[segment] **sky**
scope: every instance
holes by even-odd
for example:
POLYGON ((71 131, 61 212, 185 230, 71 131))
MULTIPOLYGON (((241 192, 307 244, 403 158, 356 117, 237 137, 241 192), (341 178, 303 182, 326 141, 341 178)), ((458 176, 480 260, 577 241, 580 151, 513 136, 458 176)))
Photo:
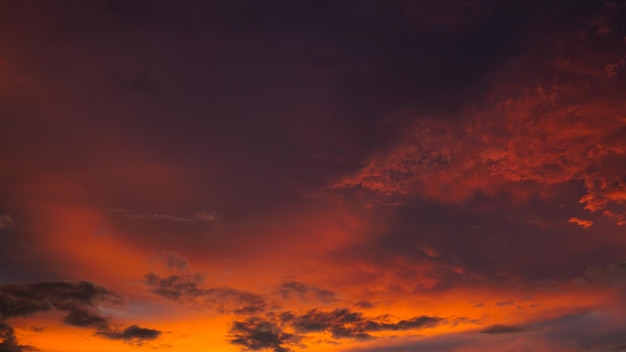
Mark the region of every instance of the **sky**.
POLYGON ((199 351, 235 352, 600 351, 626 350, 626 80, 626 1, 378 0, 159 1, 4 1, 0 1, 0 352, 199 351))

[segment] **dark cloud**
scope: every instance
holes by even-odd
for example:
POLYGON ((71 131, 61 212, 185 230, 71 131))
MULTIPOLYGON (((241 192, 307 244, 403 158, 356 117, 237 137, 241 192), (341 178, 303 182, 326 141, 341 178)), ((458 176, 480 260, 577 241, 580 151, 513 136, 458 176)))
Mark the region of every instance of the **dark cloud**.
POLYGON ((363 300, 355 303, 355 307, 359 308, 360 309, 370 309, 375 307, 376 305, 375 303, 363 300))
POLYGON ((28 316, 53 309, 68 313, 63 319, 63 323, 84 328, 96 329, 96 334, 109 338, 135 342, 154 339, 160 335, 159 331, 143 328, 133 325, 121 331, 112 329, 108 318, 101 316, 98 312, 98 305, 103 304, 122 304, 123 298, 105 288, 89 282, 81 281, 79 282, 46 282, 20 285, 8 284, 0 286, 0 337, 4 340, 0 344, 0 351, 23 351, 32 350, 32 347, 18 345, 12 327, 6 322, 11 318, 28 316))
POLYGON ((295 316, 286 315, 281 318, 290 324, 298 333, 321 332, 330 332, 334 338, 345 338, 366 339, 371 337, 370 333, 384 331, 392 331, 415 330, 432 327, 443 323, 445 319, 437 317, 422 316, 406 320, 402 320, 392 323, 386 321, 389 317, 368 318, 364 317, 362 313, 349 310, 350 309, 337 309, 327 312, 316 310, 314 309, 304 314, 295 316))
POLYGON ((26 316, 34 314, 38 312, 50 310, 51 308, 51 302, 44 300, 34 300, 13 295, 5 294, 3 291, 0 295, 0 317, 5 318, 20 316, 26 316))
POLYGON ((287 352, 292 350, 288 346, 294 345, 299 343, 300 339, 293 334, 287 333, 275 323, 257 318, 250 318, 243 321, 235 321, 230 330, 230 342, 235 345, 242 346, 245 350, 256 351, 269 349, 275 352, 287 352))
POLYGON ((100 316, 89 311, 76 309, 70 312, 63 320, 64 323, 71 325, 82 327, 95 327, 101 329, 107 328, 109 324, 108 319, 100 316))
POLYGON ((32 346, 27 346, 18 344, 17 340, 14 334, 14 330, 11 326, 7 324, 0 320, 0 352, 19 352, 36 351, 40 351, 32 346))
POLYGON ((284 298, 287 299, 295 295, 298 298, 303 301, 314 299, 324 303, 331 303, 337 300, 336 295, 333 291, 312 286, 301 282, 293 281, 285 282, 280 285, 277 292, 284 298))
POLYGON ((167 252, 169 253, 163 253, 159 256, 163 265, 170 269, 175 269, 181 271, 185 269, 188 265, 188 261, 179 254, 173 253, 167 252))
MULTIPOLYGON (((104 288, 84 281, 78 282, 48 282, 20 285, 15 285, 9 284, 0 286, 0 293, 10 298, 14 298, 19 302, 43 302, 58 310, 67 311, 71 311, 80 307, 90 307, 98 303, 106 302, 118 304, 122 302, 122 298, 118 295, 104 288)), ((7 313, 2 312, 3 315, 7 313)))
POLYGON ((350 334, 354 337, 368 337, 360 323, 364 321, 361 312, 353 312, 348 309, 337 309, 328 312, 312 310, 302 315, 290 317, 291 316, 285 316, 296 331, 304 333, 313 332, 331 331, 334 337, 351 337, 350 334), (348 329, 347 326, 355 327, 352 329, 348 329))
POLYGON ((492 325, 480 331, 480 333, 487 334, 491 334, 496 335, 503 334, 518 333, 526 331, 524 328, 512 326, 500 325, 492 325))
POLYGON ((203 279, 200 275, 173 275, 163 278, 153 273, 145 274, 144 283, 150 287, 152 292, 166 298, 194 303, 206 308, 214 310, 219 313, 226 313, 251 314, 260 312, 266 309, 266 302, 260 295, 227 287, 207 288, 201 287, 203 279))
POLYGON ((314 309, 302 314, 285 311, 277 314, 273 313, 266 314, 265 318, 253 317, 241 321, 237 320, 233 324, 231 330, 231 343, 244 346, 250 350, 272 349, 276 351, 290 351, 290 346, 298 345, 302 339, 309 334, 322 332, 331 334, 333 339, 345 339, 364 340, 374 338, 373 333, 388 331, 404 331, 425 329, 437 326, 446 322, 444 318, 425 316, 416 317, 409 319, 392 321, 393 317, 389 316, 383 316, 372 318, 366 317, 360 312, 344 308, 330 311, 323 311, 314 309), (293 331, 293 333, 288 333, 284 331, 293 331))
POLYGON ((199 286, 204 279, 199 275, 174 275, 162 278, 154 273, 149 273, 145 275, 145 284, 149 286, 154 293, 167 298, 172 299, 195 298, 203 294, 203 290, 199 286))
POLYGON ((62 321, 67 324, 82 327, 91 327, 100 329, 108 327, 108 319, 101 316, 94 310, 97 304, 106 302, 118 304, 122 301, 121 297, 102 287, 84 281, 82 282, 49 282, 21 285, 0 285, 0 318, 5 319, 20 316, 26 316, 47 311, 53 308, 60 311, 69 312, 62 321))
POLYGON ((240 314, 249 314, 258 313, 266 309, 266 301, 260 295, 227 287, 221 287, 219 288, 209 288, 204 291, 204 298, 210 305, 220 307, 220 311, 231 311, 240 314))
POLYGON ((132 325, 122 330, 102 330, 97 332, 96 334, 110 339, 117 340, 123 340, 129 342, 136 343, 149 340, 153 340, 159 337, 163 333, 157 330, 145 328, 140 327, 136 325, 132 325))

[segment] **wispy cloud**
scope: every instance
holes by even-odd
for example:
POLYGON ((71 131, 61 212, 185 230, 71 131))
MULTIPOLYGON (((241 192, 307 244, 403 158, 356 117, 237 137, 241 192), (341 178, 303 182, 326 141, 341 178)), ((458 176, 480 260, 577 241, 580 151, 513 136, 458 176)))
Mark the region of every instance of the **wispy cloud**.
POLYGON ((301 301, 316 300, 325 303, 331 303, 337 300, 336 294, 330 290, 317 287, 296 281, 290 281, 286 282, 283 282, 279 287, 277 291, 285 300, 294 296, 298 297, 301 301))
POLYGON ((581 219, 577 217, 571 217, 572 218, 568 219, 568 222, 571 223, 575 224, 586 229, 594 225, 594 222, 590 220, 581 219))
POLYGON ((214 311, 218 313, 228 313, 251 314, 266 310, 267 304, 264 298, 260 295, 228 287, 202 287, 203 277, 198 274, 192 274, 171 275, 166 277, 162 277, 154 273, 150 273, 145 276, 144 283, 149 287, 152 292, 162 297, 187 303, 194 304, 200 307, 214 311))
POLYGON ((155 213, 141 213, 121 208, 111 209, 114 214, 133 219, 162 221, 185 222, 213 222, 219 220, 219 214, 213 211, 203 210, 199 211, 188 217, 167 214, 155 213))

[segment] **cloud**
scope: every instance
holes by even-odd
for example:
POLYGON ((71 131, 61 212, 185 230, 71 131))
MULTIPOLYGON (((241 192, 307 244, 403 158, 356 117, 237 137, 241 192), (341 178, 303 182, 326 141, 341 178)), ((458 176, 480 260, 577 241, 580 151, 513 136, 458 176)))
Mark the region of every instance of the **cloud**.
POLYGON ((331 303, 337 300, 336 295, 333 291, 328 290, 305 284, 305 283, 294 281, 287 282, 283 282, 279 287, 277 292, 286 300, 294 295, 303 301, 307 301, 311 299, 317 300, 323 303, 331 303))
MULTIPOLYGON (((585 210, 602 214, 619 225, 626 224, 626 182, 622 169, 614 166, 626 163, 626 120, 623 114, 626 104, 617 92, 626 90, 626 81, 606 78, 602 72, 608 60, 621 60, 625 54, 623 49, 599 52, 594 49, 597 37, 590 28, 581 28, 553 52, 546 54, 544 45, 549 46, 552 41, 561 43, 562 38, 543 37, 537 47, 531 46, 523 58, 511 66, 504 65, 489 83, 491 87, 484 103, 465 106, 458 120, 452 121, 441 116, 425 116, 416 112, 415 121, 401 133, 396 143, 371 155, 357 172, 339 178, 329 184, 327 191, 332 194, 370 194, 377 204, 402 204, 402 200, 418 197, 445 203, 460 203, 482 196, 492 196, 505 192, 520 199, 527 199, 534 195, 546 196, 563 184, 583 185, 584 189, 579 199, 585 210), (563 58, 551 61, 545 57, 563 58), (520 66, 533 70, 519 70, 520 66)), ((621 49, 625 32, 609 26, 613 31, 603 31, 603 41, 621 49)))
POLYGON ((526 331, 525 329, 519 327, 502 325, 492 325, 480 331, 481 332, 479 333, 496 335, 503 334, 518 333, 526 331))
POLYGON ((597 106, 550 106, 546 99, 530 93, 529 101, 521 101, 509 106, 505 103, 497 110, 463 123, 455 124, 433 120, 419 120, 396 149, 373 157, 358 174, 339 180, 330 187, 334 190, 367 190, 379 195, 383 200, 395 197, 419 196, 447 203, 463 202, 480 194, 492 195, 500 190, 531 183, 547 187, 568 182, 584 182, 586 193, 579 198, 585 209, 605 215, 619 224, 626 223, 620 206, 626 203, 626 181, 607 165, 626 161, 626 143, 615 139, 615 131, 626 129, 626 122, 618 112, 626 108, 623 103, 588 102, 597 106), (543 108, 542 118, 535 117, 531 112, 543 108), (519 126, 524 126, 525 133, 519 133, 519 126), (598 113, 603 115, 602 121, 595 118, 598 113), (544 136, 541 140, 534 136, 544 136))
POLYGON ((185 269, 188 265, 188 261, 178 253, 167 252, 165 253, 161 253, 160 258, 163 265, 170 269, 175 269, 181 271, 185 269))
POLYGON ((17 340, 14 333, 14 329, 9 325, 1 321, 0 322, 0 352, 19 352, 34 351, 38 351, 37 349, 31 346, 22 345, 18 344, 17 340))
POLYGON ((266 306, 266 302, 260 295, 228 287, 206 288, 200 286, 203 280, 199 274, 191 275, 187 274, 183 275, 173 275, 166 277, 161 277, 153 273, 147 273, 145 277, 144 283, 151 288, 152 292, 165 298, 197 304, 202 307, 214 310, 219 313, 229 313, 250 314, 259 312, 265 310, 266 306))
POLYGON ((155 330, 140 328, 134 325, 122 331, 113 330, 108 318, 101 316, 98 312, 98 306, 105 303, 118 305, 123 302, 122 297, 105 288, 89 282, 80 281, 78 282, 46 282, 18 285, 10 284, 0 285, 0 336, 4 340, 0 344, 0 351, 25 351, 32 347, 18 345, 11 326, 7 322, 10 318, 21 317, 27 317, 35 314, 49 311, 53 309, 67 313, 62 320, 64 324, 85 328, 91 328, 96 330, 96 334, 110 338, 126 340, 136 342, 141 340, 154 339, 161 333, 155 330))
POLYGON ((6 318, 20 316, 22 317, 31 315, 40 312, 50 310, 51 306, 50 302, 45 300, 34 300, 0 292, 0 317, 4 319, 6 318))
POLYGON ((287 352, 292 350, 286 346, 298 344, 301 340, 293 334, 286 332, 273 322, 253 317, 243 321, 235 321, 230 330, 230 342, 235 345, 241 346, 247 351, 256 351, 269 349, 275 352, 287 352))
POLYGON ((370 309, 375 307, 376 305, 376 304, 369 301, 363 300, 356 302, 354 306, 357 308, 362 309, 370 309))
POLYGON ((199 274, 191 275, 187 274, 183 275, 173 275, 163 278, 153 273, 147 273, 144 278, 144 283, 152 288, 152 292, 164 297, 171 299, 186 299, 199 297, 203 294, 204 290, 199 287, 203 279, 199 274))
POLYGON ((92 309, 95 304, 105 302, 118 304, 122 302, 122 298, 106 289, 87 282, 48 282, 20 285, 9 284, 0 286, 0 317, 5 318, 20 316, 26 316, 49 310, 53 308, 62 311, 69 312, 70 321, 85 314, 87 310, 92 309))
POLYGON ((572 223, 582 227, 586 229, 594 225, 594 222, 590 220, 586 220, 575 217, 571 217, 568 221, 570 223, 572 223))
POLYGON ((123 340, 127 342, 138 343, 148 340, 153 340, 158 338, 163 332, 157 330, 145 328, 140 327, 136 325, 132 325, 122 330, 102 330, 97 332, 97 335, 103 336, 110 339, 117 340, 123 340))
POLYGON ((63 320, 64 323, 71 325, 82 327, 96 327, 102 329, 108 328, 109 323, 108 319, 105 318, 91 312, 84 310, 78 310, 78 309, 70 312, 63 320))
POLYGON ((219 215, 218 213, 214 211, 202 210, 203 211, 196 212, 193 217, 194 220, 201 221, 215 221, 219 220, 219 215))
POLYGON ((444 318, 425 316, 416 317, 409 319, 392 321, 393 317, 388 315, 371 318, 366 317, 360 312, 344 308, 338 308, 331 311, 311 310, 302 314, 284 311, 277 314, 272 312, 265 314, 264 318, 252 317, 242 320, 235 320, 230 331, 232 344, 244 346, 245 350, 256 350, 271 349, 275 351, 290 351, 293 346, 303 347, 302 341, 311 333, 329 333, 334 340, 341 339, 366 340, 375 338, 376 333, 388 331, 398 331, 419 330, 434 327, 447 322, 444 318))
POLYGON ((206 210, 199 211, 195 213, 192 217, 185 217, 168 214, 152 213, 140 213, 125 209, 120 208, 110 210, 114 213, 128 218, 134 219, 149 220, 157 220, 179 222, 213 222, 218 220, 219 216, 217 212, 210 211, 206 210))
POLYGON ((343 338, 364 339, 372 338, 371 332, 415 330, 433 327, 442 323, 445 319, 437 317, 424 316, 416 317, 406 320, 400 320, 393 323, 387 322, 388 317, 367 318, 360 312, 344 308, 326 312, 315 309, 301 315, 292 315, 287 313, 282 315, 282 320, 292 326, 296 332, 302 333, 317 332, 329 332, 335 338, 339 339, 343 338))

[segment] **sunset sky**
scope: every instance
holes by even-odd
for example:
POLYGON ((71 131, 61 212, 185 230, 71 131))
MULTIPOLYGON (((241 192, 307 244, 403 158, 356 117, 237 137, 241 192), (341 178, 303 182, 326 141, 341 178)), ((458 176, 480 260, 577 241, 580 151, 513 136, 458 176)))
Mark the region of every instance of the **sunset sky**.
POLYGON ((0 0, 0 352, 107 352, 116 351, 217 352, 612 351, 626 349, 626 1, 379 0, 69 1, 0 0))

